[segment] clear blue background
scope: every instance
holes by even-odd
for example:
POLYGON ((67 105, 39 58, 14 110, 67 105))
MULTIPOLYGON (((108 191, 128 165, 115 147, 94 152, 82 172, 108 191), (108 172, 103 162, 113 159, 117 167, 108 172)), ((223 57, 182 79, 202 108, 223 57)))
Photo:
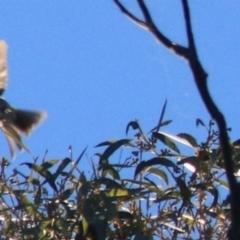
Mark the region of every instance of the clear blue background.
MULTIPOLYGON (((53 0, 49 1, 13 1, 0 1, 0 38, 6 40, 9 46, 8 58, 9 74, 9 86, 4 96, 13 106, 26 109, 45 109, 48 113, 48 118, 29 138, 24 141, 35 157, 42 158, 48 149, 47 159, 57 158, 61 159, 69 155, 68 148, 70 144, 73 148, 73 155, 76 159, 84 147, 88 146, 88 157, 98 150, 93 148, 97 143, 110 139, 124 138, 126 124, 137 118, 147 133, 157 122, 164 102, 168 98, 168 103, 165 119, 172 119, 173 123, 164 130, 173 134, 188 132, 202 139, 203 130, 196 128, 195 121, 197 117, 207 122, 210 118, 204 107, 194 84, 187 62, 168 51, 147 32, 134 24, 122 14, 112 1, 80 1, 76 0, 68 1, 53 0)), ((208 82, 214 99, 226 117, 228 125, 234 129, 230 136, 235 140, 239 137, 240 69, 240 46, 239 42, 240 24, 240 1, 190 1, 193 27, 200 58, 209 75, 208 82)), ((156 1, 148 0, 148 4, 158 25, 167 36, 178 43, 186 45, 185 27, 180 1, 156 1)), ((32 161, 31 156, 24 152, 18 154, 13 164, 17 166, 22 161, 32 161)), ((0 156, 9 156, 7 144, 4 137, 0 136, 0 156)), ((122 1, 139 16, 141 15, 133 0, 122 1)))

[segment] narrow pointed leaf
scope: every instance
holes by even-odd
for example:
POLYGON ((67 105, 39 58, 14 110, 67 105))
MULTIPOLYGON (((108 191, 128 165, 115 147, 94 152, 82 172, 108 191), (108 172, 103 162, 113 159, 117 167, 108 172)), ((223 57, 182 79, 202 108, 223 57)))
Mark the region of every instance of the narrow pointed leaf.
POLYGON ((179 165, 184 164, 184 165, 188 164, 191 165, 192 168, 190 168, 197 172, 199 171, 200 164, 200 160, 199 158, 195 156, 190 156, 192 157, 188 157, 180 160, 177 164, 179 165))
POLYGON ((191 197, 191 192, 189 188, 187 186, 184 180, 178 177, 179 178, 176 178, 177 185, 179 186, 181 194, 181 196, 185 202, 186 201, 189 202, 191 197))
POLYGON ((120 197, 129 196, 129 191, 127 189, 123 188, 114 188, 110 190, 107 195, 110 197, 120 197))
POLYGON ((72 176, 72 174, 74 170, 79 163, 86 151, 87 147, 85 147, 85 148, 80 155, 77 160, 73 165, 71 169, 65 179, 65 183, 67 181, 70 176, 72 176))
POLYGON ((158 177, 159 177, 164 180, 167 185, 168 183, 168 177, 167 175, 163 170, 151 167, 149 168, 145 171, 153 174, 157 176, 158 177))
POLYGON ((176 145, 171 139, 170 137, 165 134, 164 134, 161 132, 154 132, 153 135, 155 138, 159 140, 163 143, 169 148, 174 151, 178 153, 180 153, 180 152, 176 145))
POLYGON ((140 127, 137 121, 132 121, 130 122, 129 122, 126 128, 126 134, 127 136, 130 127, 134 130, 139 129, 141 133, 141 131, 140 127))
POLYGON ((158 132, 160 129, 162 123, 166 108, 167 102, 167 100, 165 100, 164 106, 163 106, 160 117, 159 122, 157 126, 156 132, 158 132))
POLYGON ((198 127, 200 125, 206 128, 206 126, 202 120, 198 118, 196 120, 196 126, 198 127))
POLYGON ((178 135, 173 135, 168 133, 162 132, 160 131, 159 133, 173 140, 183 144, 187 146, 192 147, 192 146, 189 142, 182 138, 177 136, 178 135))
POLYGON ((146 171, 146 169, 155 165, 161 165, 167 167, 171 167, 176 168, 176 165, 171 161, 165 158, 161 158, 155 157, 157 158, 153 158, 147 161, 143 161, 139 164, 138 165, 136 168, 135 173, 135 177, 140 173, 144 171, 146 171))
POLYGON ((46 182, 48 182, 51 187, 57 192, 58 191, 54 181, 55 181, 55 179, 53 175, 46 169, 41 166, 35 164, 29 163, 24 163, 21 165, 26 165, 31 169, 38 173, 40 175, 45 178, 46 182))
POLYGON ((72 162, 70 158, 67 158, 63 159, 61 163, 55 173, 54 176, 56 178, 61 174, 68 164, 72 162))
POLYGON ((196 139, 190 135, 185 133, 181 133, 177 135, 177 136, 186 140, 192 147, 197 148, 198 146, 196 139))
POLYGON ((121 140, 113 142, 111 145, 109 145, 102 155, 100 157, 100 165, 104 160, 108 160, 108 158, 119 148, 124 145, 129 143, 132 140, 130 139, 123 139, 121 140))
POLYGON ((59 162, 59 160, 53 159, 54 160, 50 160, 46 162, 45 162, 42 164, 40 165, 45 169, 49 169, 50 168, 59 162))
POLYGON ((109 164, 104 164, 102 171, 102 173, 104 177, 108 174, 114 178, 115 179, 120 179, 120 177, 118 171, 115 169, 109 164))

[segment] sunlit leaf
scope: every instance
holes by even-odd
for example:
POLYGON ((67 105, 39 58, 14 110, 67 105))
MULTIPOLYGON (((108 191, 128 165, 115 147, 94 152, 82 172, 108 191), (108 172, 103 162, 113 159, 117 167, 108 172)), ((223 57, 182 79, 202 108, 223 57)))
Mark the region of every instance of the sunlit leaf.
POLYGON ((83 235, 84 237, 87 233, 89 224, 88 223, 85 217, 82 217, 82 223, 81 221, 83 230, 83 235))
POLYGON ((110 190, 107 195, 110 197, 120 197, 129 196, 129 191, 127 189, 123 188, 114 188, 110 190))
POLYGON ((189 142, 189 144, 193 147, 197 148, 198 146, 196 139, 192 136, 186 133, 181 133, 177 135, 178 137, 182 138, 188 142, 189 142))
POLYGON ((176 145, 171 139, 170 137, 165 134, 164 134, 161 132, 153 132, 153 136, 157 139, 159 140, 172 150, 178 153, 180 153, 180 152, 176 145))
POLYGON ((109 164, 106 164, 102 165, 102 174, 104 178, 107 174, 111 176, 115 179, 120 179, 120 177, 118 171, 115 169, 109 164))
POLYGON ((218 179, 217 182, 221 185, 227 189, 229 189, 229 183, 228 182, 221 179, 218 179))
POLYGON ((188 141, 183 138, 182 138, 177 135, 173 135, 168 133, 162 132, 158 132, 161 134, 171 139, 187 146, 191 147, 191 148, 193 147, 188 141))
POLYGON ((59 162, 59 160, 55 159, 51 159, 53 160, 49 160, 41 164, 41 166, 45 169, 49 169, 50 168, 59 162))
POLYGON ((200 167, 200 159, 198 157, 192 156, 190 157, 189 157, 182 159, 177 163, 178 165, 182 164, 186 165, 187 164, 191 165, 192 168, 191 169, 196 172, 198 172, 200 167))
POLYGON ((164 180, 167 185, 168 183, 168 177, 167 175, 163 170, 151 167, 149 168, 147 168, 146 172, 152 173, 153 174, 157 176, 158 177, 159 177, 164 180))

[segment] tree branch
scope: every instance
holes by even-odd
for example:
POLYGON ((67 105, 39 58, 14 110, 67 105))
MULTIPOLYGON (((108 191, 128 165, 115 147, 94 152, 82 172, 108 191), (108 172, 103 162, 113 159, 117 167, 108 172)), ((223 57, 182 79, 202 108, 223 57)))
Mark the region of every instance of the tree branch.
POLYGON ((145 28, 143 29, 148 29, 148 27, 145 22, 142 21, 136 17, 122 5, 119 1, 120 0, 114 0, 115 3, 123 13, 135 23, 141 27, 145 28))
POLYGON ((151 32, 163 45, 171 51, 180 56, 186 58, 189 52, 188 52, 187 48, 173 42, 169 39, 161 32, 159 30, 156 26, 151 18, 151 16, 143 0, 138 0, 138 3, 141 10, 142 11, 146 21, 145 22, 140 20, 126 9, 123 5, 119 0, 113 0, 114 2, 125 15, 130 18, 133 22, 147 30, 151 32))
POLYGON ((231 147, 229 143, 229 137, 227 131, 227 127, 225 119, 223 115, 218 108, 214 102, 209 92, 207 85, 207 75, 204 70, 199 60, 196 48, 191 25, 191 20, 189 8, 187 0, 182 0, 183 11, 185 19, 187 36, 189 45, 189 51, 193 54, 189 54, 188 60, 192 73, 193 73, 195 82, 202 99, 208 111, 217 124, 219 129, 219 136, 223 154, 227 178, 229 183, 230 190, 231 196, 231 210, 232 224, 229 230, 228 235, 229 240, 240 239, 240 233, 239 229, 240 223, 240 209, 239 205, 240 201, 240 197, 238 185, 236 179, 234 175, 234 171, 232 159, 232 152, 231 147))
POLYGON ((189 8, 188 3, 186 0, 182 0, 182 3, 184 15, 186 27, 187 36, 188 40, 189 49, 195 52, 195 54, 197 54, 195 44, 192 28, 191 23, 191 19, 190 12, 189 8))
POLYGON ((240 239, 240 190, 234 174, 232 159, 232 152, 227 131, 226 121, 223 115, 218 108, 214 102, 209 92, 207 84, 207 74, 202 66, 201 62, 199 60, 195 44, 191 23, 191 19, 190 12, 187 0, 181 0, 182 2, 183 9, 186 27, 186 31, 188 42, 188 48, 182 46, 174 43, 169 39, 157 28, 145 3, 144 0, 136 0, 145 18, 145 22, 140 20, 131 13, 121 4, 119 0, 114 0, 115 3, 120 9, 123 13, 136 23, 151 32, 164 46, 178 55, 185 58, 189 63, 190 68, 193 74, 195 82, 201 97, 208 111, 217 124, 219 129, 219 136, 223 154, 227 177, 229 184, 231 196, 231 210, 232 224, 229 230, 228 235, 229 240, 240 239))

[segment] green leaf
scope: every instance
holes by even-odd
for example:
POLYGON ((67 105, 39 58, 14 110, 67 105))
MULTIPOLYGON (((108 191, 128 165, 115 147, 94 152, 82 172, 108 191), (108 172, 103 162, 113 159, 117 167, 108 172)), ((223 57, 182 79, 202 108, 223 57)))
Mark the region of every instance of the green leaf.
POLYGON ((119 211, 117 212, 119 219, 132 220, 134 219, 134 216, 129 212, 123 211, 119 211))
POLYGON ((168 183, 168 178, 167 174, 163 171, 159 169, 151 167, 149 168, 145 171, 153 174, 157 176, 158 177, 159 177, 164 180, 167 185, 168 183))
POLYGON ((37 187, 37 189, 36 194, 34 198, 34 204, 38 205, 39 204, 41 203, 41 197, 42 189, 40 185, 37 187))
POLYGON ((198 127, 200 125, 206 128, 206 126, 202 120, 198 118, 196 120, 196 126, 198 127))
POLYGON ((75 165, 74 163, 70 171, 69 170, 69 174, 66 176, 65 181, 65 182, 71 177, 73 172, 76 167, 76 165, 77 167, 79 163, 86 151, 87 147, 85 147, 85 148, 80 155, 75 163, 75 165))
MULTIPOLYGON (((171 123, 173 121, 171 120, 167 120, 163 122, 162 122, 160 126, 160 127, 165 126, 171 123)), ((155 127, 148 132, 148 133, 155 132, 157 131, 158 127, 157 125, 156 127, 155 127)))
POLYGON ((115 179, 120 179, 120 177, 118 171, 115 169, 109 164, 106 164, 102 165, 102 175, 105 177, 107 174, 111 176, 115 179))
POLYGON ((122 186, 117 182, 111 179, 107 178, 101 178, 100 181, 100 183, 105 185, 107 189, 115 188, 118 187, 116 188, 121 188, 122 186))
POLYGON ((48 169, 55 165, 55 164, 59 162, 59 160, 53 159, 54 160, 50 160, 43 163, 41 165, 44 169, 48 169))
POLYGON ((226 181, 219 179, 216 181, 221 185, 227 189, 229 189, 229 183, 226 181))
POLYGON ((164 195, 166 196, 162 196, 155 200, 154 203, 159 203, 165 201, 175 200, 179 199, 179 197, 164 195))
POLYGON ((187 146, 192 147, 193 147, 188 141, 183 138, 180 137, 176 135, 173 135, 168 133, 162 132, 158 132, 165 136, 171 139, 187 146))
POLYGON ((149 133, 154 132, 154 131, 157 132, 159 131, 161 126, 168 125, 171 121, 172 123, 172 120, 168 120, 164 122, 163 123, 163 118, 165 113, 167 102, 167 100, 165 100, 165 102, 161 112, 159 120, 158 125, 151 130, 150 131, 149 133))
POLYGON ((163 165, 161 166, 176 168, 176 165, 171 161, 165 158, 155 157, 157 158, 153 158, 147 161, 143 161, 139 164, 138 165, 136 168, 135 173, 135 177, 140 173, 144 171, 147 172, 145 171, 149 171, 145 169, 153 166, 156 165, 163 165))
POLYGON ((165 112, 167 103, 167 99, 166 99, 163 107, 161 113, 159 121, 157 127, 156 131, 158 132, 161 126, 165 112))
POLYGON ((165 134, 164 134, 161 132, 153 132, 153 136, 157 139, 164 143, 164 144, 172 150, 180 154, 180 152, 176 145, 171 139, 170 137, 165 134))
POLYGON ((144 179, 150 183, 151 184, 151 188, 147 188, 150 189, 151 189, 151 191, 155 192, 159 195, 163 195, 161 194, 163 193, 159 188, 153 181, 146 177, 144 179))
POLYGON ((181 133, 177 135, 179 137, 185 139, 188 143, 189 141, 189 143, 192 147, 197 148, 198 146, 196 139, 190 135, 186 133, 181 133))
POLYGON ((110 197, 120 197, 129 196, 129 191, 127 189, 123 188, 114 188, 110 190, 107 195, 110 197))
POLYGON ((129 142, 132 140, 130 139, 124 139, 120 140, 113 142, 108 146, 104 152, 100 157, 99 165, 100 163, 100 166, 102 162, 107 161, 110 156, 119 148, 124 145, 129 144, 129 142))
POLYGON ((137 121, 132 121, 130 122, 129 122, 126 128, 126 134, 127 136, 130 126, 133 130, 137 130, 136 129, 140 130, 141 133, 141 131, 140 127, 137 121))
POLYGON ((95 146, 96 147, 108 146, 117 141, 113 140, 111 141, 110 139, 109 141, 105 141, 95 146))
POLYGON ((87 233, 89 224, 88 223, 85 217, 82 217, 82 221, 83 235, 85 236, 87 233))
POLYGON ((55 179, 60 175, 68 164, 72 162, 70 158, 65 158, 65 160, 64 158, 58 168, 54 174, 55 179))
POLYGON ((51 187, 52 187, 54 191, 58 192, 57 188, 55 184, 55 179, 53 175, 46 169, 41 166, 35 164, 29 163, 24 163, 21 165, 26 165, 31 169, 40 175, 45 178, 46 182, 48 182, 51 187))
POLYGON ((207 191, 212 194, 213 198, 213 201, 210 207, 211 208, 215 207, 218 201, 219 193, 216 187, 212 185, 212 186, 207 188, 207 191))
POLYGON ((61 198, 64 200, 70 199, 68 198, 71 196, 75 189, 73 188, 68 188, 70 189, 66 189, 61 195, 61 198))
POLYGON ((182 164, 186 164, 186 163, 192 166, 194 170, 194 172, 198 172, 200 167, 200 160, 199 158, 195 156, 190 156, 192 157, 189 157, 182 159, 177 163, 178 165, 182 164))
POLYGON ((190 190, 187 186, 184 180, 179 177, 177 179, 176 177, 176 182, 180 189, 182 199, 184 200, 182 201, 190 202, 191 195, 191 191, 190 190))

